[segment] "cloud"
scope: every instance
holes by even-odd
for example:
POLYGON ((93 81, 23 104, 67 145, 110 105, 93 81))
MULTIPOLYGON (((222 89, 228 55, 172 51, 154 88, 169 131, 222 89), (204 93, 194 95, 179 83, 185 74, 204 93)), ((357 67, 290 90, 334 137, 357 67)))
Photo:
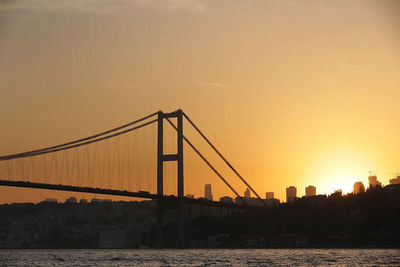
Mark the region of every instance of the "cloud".
POLYGON ((146 87, 138 85, 128 83, 124 82, 116 81, 110 81, 105 84, 109 85, 112 90, 116 90, 117 89, 123 91, 127 91, 141 89, 145 89, 150 87, 146 87))
POLYGON ((197 13, 205 12, 207 9, 205 4, 200 0, 1 0, 0 12, 15 11, 55 11, 59 10, 66 11, 98 13, 111 13, 132 8, 143 8, 154 9, 170 13, 186 12, 197 13))
POLYGON ((197 80, 196 81, 201 87, 213 90, 225 90, 225 86, 223 84, 211 81, 197 80))

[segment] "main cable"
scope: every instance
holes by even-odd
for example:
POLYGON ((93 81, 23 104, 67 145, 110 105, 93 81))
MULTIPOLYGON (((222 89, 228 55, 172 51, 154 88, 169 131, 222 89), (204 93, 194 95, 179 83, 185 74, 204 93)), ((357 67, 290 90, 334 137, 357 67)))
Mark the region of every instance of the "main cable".
POLYGON ((158 114, 158 112, 156 112, 151 114, 134 121, 115 128, 90 136, 76 140, 61 144, 49 147, 34 150, 15 154, 3 156, 0 157, 0 161, 8 160, 11 159, 25 157, 33 155, 38 155, 35 153, 38 153, 43 152, 48 150, 52 150, 66 146, 68 146, 79 143, 111 133, 130 126, 133 125, 150 118, 158 114))
POLYGON ((159 119, 156 119, 149 121, 140 125, 125 130, 120 132, 115 133, 111 135, 106 136, 99 138, 84 142, 58 148, 47 150, 41 151, 39 152, 26 155, 17 154, 0 157, 0 161, 3 161, 18 158, 23 158, 33 156, 41 155, 70 149, 97 142, 104 140, 130 132, 151 124, 157 121, 159 119))

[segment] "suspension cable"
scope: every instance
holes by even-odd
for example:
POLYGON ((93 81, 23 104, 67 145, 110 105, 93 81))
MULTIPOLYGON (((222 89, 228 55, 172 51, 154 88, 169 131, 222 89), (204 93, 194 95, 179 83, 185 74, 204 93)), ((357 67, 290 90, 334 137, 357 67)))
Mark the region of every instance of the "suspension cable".
MULTIPOLYGON (((213 171, 234 193, 244 204, 248 205, 248 204, 237 192, 227 181, 215 168, 199 151, 183 134, 183 138, 187 143, 198 155, 213 171)), ((178 128, 171 122, 169 118, 166 118, 166 119, 173 128, 177 131, 178 131, 178 128)))
POLYGON ((152 117, 158 114, 158 112, 156 112, 151 114, 134 121, 115 128, 87 137, 76 140, 61 144, 49 147, 34 150, 10 155, 2 156, 0 157, 0 161, 23 157, 34 155, 37 153, 43 152, 48 150, 52 150, 66 146, 68 146, 83 142, 92 139, 111 133, 130 126, 136 124, 152 117))
POLYGON ((268 206, 267 205, 265 202, 259 195, 246 181, 238 172, 227 160, 218 150, 209 140, 200 130, 188 116, 183 112, 183 115, 187 120, 201 136, 211 147, 220 157, 229 167, 241 180, 258 198, 262 203, 264 206, 268 206))
POLYGON ((17 154, 5 156, 0 157, 0 161, 3 161, 18 158, 23 158, 27 157, 34 156, 56 152, 70 149, 97 142, 104 140, 130 132, 151 124, 157 121, 159 119, 155 119, 153 120, 152 120, 142 124, 116 133, 88 141, 71 145, 47 150, 41 151, 35 153, 25 154, 17 154))

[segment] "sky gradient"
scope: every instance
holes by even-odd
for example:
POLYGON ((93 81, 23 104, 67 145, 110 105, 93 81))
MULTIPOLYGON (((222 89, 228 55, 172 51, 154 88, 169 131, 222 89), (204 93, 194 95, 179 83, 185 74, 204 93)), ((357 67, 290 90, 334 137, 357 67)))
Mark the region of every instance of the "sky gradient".
MULTIPOLYGON (((0 154, 4 155, 52 145, 92 134, 130 121, 158 110, 171 111, 181 107, 201 128, 247 180, 263 197, 266 191, 274 191, 277 198, 285 199, 285 187, 295 185, 300 196, 304 194, 304 186, 315 185, 318 193, 330 193, 340 188, 349 193, 355 181, 367 182, 368 170, 377 171, 379 180, 386 184, 400 169, 400 7, 399 1, 286 1, 229 1, 173 0, 93 1, 6 0, 0 3, 0 136, 0 154)), ((0 202, 40 201, 48 194, 36 190, 0 188, 0 202)), ((54 192, 48 195, 59 195, 61 200, 66 195, 54 192)))

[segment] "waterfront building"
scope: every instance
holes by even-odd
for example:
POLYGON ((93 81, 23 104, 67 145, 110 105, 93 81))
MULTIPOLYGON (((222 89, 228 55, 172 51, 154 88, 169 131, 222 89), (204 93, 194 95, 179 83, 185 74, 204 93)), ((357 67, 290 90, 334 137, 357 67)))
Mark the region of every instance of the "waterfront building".
POLYGON ((274 197, 274 192, 266 192, 266 199, 273 199, 274 197))
POLYGON ((286 202, 289 203, 294 202, 296 199, 297 195, 297 191, 296 187, 292 186, 290 186, 286 188, 286 202))
POLYGON ((368 177, 369 183, 369 188, 373 188, 379 186, 381 186, 381 181, 380 183, 377 179, 377 176, 370 176, 368 177))
POLYGON ((353 193, 355 194, 364 193, 365 191, 365 190, 364 186, 362 182, 358 181, 359 182, 355 182, 353 188, 353 193))
POLYGON ((211 184, 205 184, 205 191, 204 198, 206 198, 208 200, 213 200, 212 189, 211 184))
POLYGON ((310 185, 304 189, 306 190, 305 191, 306 197, 315 196, 316 194, 316 188, 317 187, 310 185))

